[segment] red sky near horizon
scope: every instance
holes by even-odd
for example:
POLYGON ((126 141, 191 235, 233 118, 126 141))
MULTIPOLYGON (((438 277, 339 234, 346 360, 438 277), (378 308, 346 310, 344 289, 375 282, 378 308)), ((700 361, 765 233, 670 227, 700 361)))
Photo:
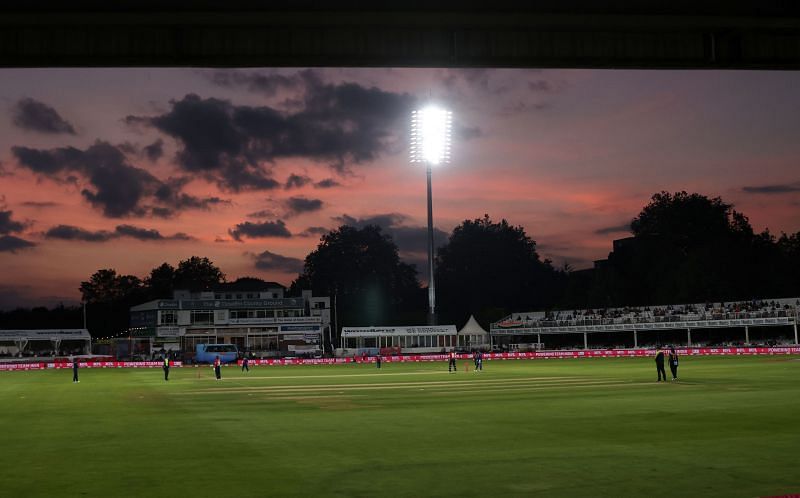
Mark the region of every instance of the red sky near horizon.
POLYGON ((323 232, 345 223, 379 222, 396 240, 403 258, 424 273, 426 211, 424 170, 409 163, 406 135, 411 110, 422 102, 437 101, 454 111, 453 161, 433 172, 434 218, 440 244, 458 223, 486 215, 522 226, 537 243, 540 256, 581 269, 608 255, 612 240, 628 235, 626 227, 655 192, 684 190, 721 198, 749 217, 755 231, 792 232, 800 231, 800 143, 796 136, 800 123, 800 74, 794 72, 708 71, 361 69, 200 70, 194 69, 0 69, 0 308, 78 302, 78 284, 102 267, 144 277, 153 267, 197 255, 210 257, 231 278, 254 276, 289 284, 323 232))

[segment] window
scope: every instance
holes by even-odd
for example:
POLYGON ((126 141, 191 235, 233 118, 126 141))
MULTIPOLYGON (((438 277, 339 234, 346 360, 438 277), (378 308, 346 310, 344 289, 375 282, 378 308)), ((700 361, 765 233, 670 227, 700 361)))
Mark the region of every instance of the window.
POLYGON ((224 344, 220 345, 207 345, 206 351, 210 353, 222 353, 237 352, 236 346, 232 344, 224 344))
POLYGON ((161 310, 160 313, 160 318, 159 325, 173 325, 177 324, 177 310, 161 310))
POLYGON ((196 325, 209 325, 213 324, 213 311, 204 311, 192 310, 190 313, 191 324, 196 325))

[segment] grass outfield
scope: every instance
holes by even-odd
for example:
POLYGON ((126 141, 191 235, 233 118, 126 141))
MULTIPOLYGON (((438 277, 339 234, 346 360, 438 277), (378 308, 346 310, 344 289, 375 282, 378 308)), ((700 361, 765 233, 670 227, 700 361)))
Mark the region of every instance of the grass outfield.
POLYGON ((167 384, 160 369, 81 369, 79 385, 71 383, 72 371, 0 372, 0 496, 253 496, 670 496, 759 496, 800 493, 800 357, 753 357, 683 358, 679 383, 656 383, 653 359, 611 359, 486 361, 484 373, 463 372, 447 374, 446 363, 387 364, 378 372, 373 365, 254 367, 247 376, 235 368, 223 368, 223 381, 215 382, 211 367, 174 369, 167 384))

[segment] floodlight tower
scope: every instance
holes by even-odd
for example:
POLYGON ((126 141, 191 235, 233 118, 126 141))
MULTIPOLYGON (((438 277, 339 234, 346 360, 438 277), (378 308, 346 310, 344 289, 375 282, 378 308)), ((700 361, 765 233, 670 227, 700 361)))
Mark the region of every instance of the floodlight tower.
POLYGON ((410 153, 412 163, 425 163, 427 171, 428 270, 429 276, 429 286, 428 290, 429 308, 428 324, 436 325, 435 304, 434 254, 431 175, 432 167, 450 162, 450 156, 452 115, 450 111, 431 105, 412 112, 411 140, 410 153))

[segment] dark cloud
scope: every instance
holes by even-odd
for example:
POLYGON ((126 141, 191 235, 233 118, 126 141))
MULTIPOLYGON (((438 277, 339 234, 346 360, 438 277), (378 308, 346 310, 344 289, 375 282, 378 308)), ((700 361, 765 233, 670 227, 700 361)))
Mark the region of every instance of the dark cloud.
POLYGON ((186 177, 181 178, 170 178, 164 182, 155 190, 154 195, 159 202, 175 210, 195 209, 208 210, 213 206, 225 204, 230 204, 230 200, 222 199, 215 196, 202 198, 182 192, 183 187, 191 180, 186 177))
POLYGON ((300 80, 298 75, 283 75, 275 73, 252 72, 248 72, 237 70, 219 70, 212 73, 204 73, 212 83, 221 87, 231 87, 238 86, 247 88, 250 92, 259 93, 271 97, 278 93, 279 90, 291 88, 299 84, 300 80))
POLYGON ((284 187, 285 189, 300 188, 312 182, 311 178, 307 176, 303 175, 291 174, 288 178, 286 182, 284 187))
POLYGON ((154 177, 144 170, 126 165, 121 165, 117 167, 100 167, 93 170, 88 177, 95 189, 82 189, 81 194, 96 208, 102 210, 105 216, 114 218, 132 215, 141 216, 146 215, 146 210, 140 205, 140 201, 157 182, 154 177))
POLYGON ((140 153, 139 145, 126 141, 116 145, 119 150, 127 155, 136 155, 140 153))
POLYGON ((374 87, 367 88, 354 83, 330 84, 322 82, 313 70, 298 73, 299 88, 302 92, 302 107, 289 113, 265 106, 257 107, 235 105, 228 101, 191 94, 171 103, 171 109, 165 114, 148 117, 127 116, 127 123, 148 125, 175 139, 181 145, 175 160, 184 170, 203 175, 231 191, 276 189, 279 185, 272 177, 272 162, 284 158, 301 157, 328 163, 339 172, 346 172, 349 165, 372 161, 383 155, 401 151, 409 111, 415 99, 411 95, 387 92, 374 87))
POLYGON ((274 222, 253 223, 248 221, 238 224, 228 232, 235 240, 240 241, 245 237, 250 238, 264 238, 271 237, 290 238, 292 235, 281 219, 274 222))
POLYGON ((58 112, 52 107, 31 98, 27 98, 19 100, 13 110, 13 123, 20 128, 44 133, 57 134, 62 133, 75 135, 75 131, 72 125, 60 116, 58 112))
POLYGON ((489 70, 484 68, 463 68, 459 69, 445 69, 440 72, 440 80, 445 87, 449 89, 448 93, 452 94, 457 91, 462 82, 467 86, 484 93, 489 92, 491 80, 489 70))
POLYGON ((759 194, 779 194, 796 192, 800 192, 800 182, 794 182, 796 183, 781 184, 758 186, 746 186, 742 188, 742 191, 746 193, 759 194))
MULTIPOLYGON (((73 147, 68 147, 45 150, 35 149, 22 146, 15 146, 11 149, 13 154, 22 167, 26 167, 36 173, 46 175, 54 175, 65 171, 78 170, 84 170, 83 161, 85 152, 73 147)), ((104 143, 104 147, 113 148, 110 144, 104 143)), ((114 148, 121 158, 122 154, 118 150, 114 148)))
POLYGON ((304 261, 300 259, 281 255, 266 250, 259 254, 250 254, 255 261, 255 267, 262 270, 273 271, 279 271, 287 273, 300 273, 303 269, 304 261))
MULTIPOLYGON (((238 108, 227 101, 216 99, 204 99, 192 94, 179 101, 171 101, 172 109, 167 113, 159 116, 147 118, 128 116, 125 121, 131 124, 142 123, 154 127, 179 141, 182 146, 175 160, 184 169, 216 182, 223 188, 234 191, 253 189, 269 190, 281 186, 259 165, 259 160, 264 154, 259 151, 257 131, 248 129, 237 122, 242 119, 238 114, 254 111, 265 121, 269 121, 268 112, 260 112, 254 108, 238 108)), ((272 111, 275 119, 280 119, 276 110, 272 111)))
POLYGON ((275 212, 267 209, 264 209, 259 211, 247 214, 248 217, 255 218, 275 218, 276 216, 275 212))
POLYGON ((38 208, 42 208, 55 207, 60 205, 59 203, 48 201, 26 201, 21 203, 22 206, 38 208))
POLYGON ((147 159, 151 162, 157 161, 163 154, 163 139, 157 139, 156 141, 149 145, 142 147, 139 146, 139 144, 133 143, 127 141, 116 145, 119 150, 129 156, 135 156, 147 159))
POLYGON ((7 252, 16 253, 17 251, 33 247, 37 244, 34 243, 15 236, 9 235, 2 235, 0 238, 0 252, 7 252))
POLYGON ((229 202, 217 197, 199 198, 180 191, 189 179, 171 179, 163 182, 145 170, 131 165, 120 148, 103 141, 97 141, 85 150, 69 147, 42 150, 19 146, 12 147, 12 152, 21 166, 25 167, 36 173, 58 181, 78 183, 78 176, 85 178, 91 187, 80 190, 83 197, 106 216, 112 218, 149 215, 167 217, 185 209, 208 209, 212 206, 229 202), (148 203, 155 202, 156 207, 148 203))
POLYGON ((286 216, 292 216, 305 213, 318 211, 322 209, 323 205, 323 201, 319 199, 309 199, 301 197, 291 197, 284 202, 287 209, 286 216))
POLYGON ((121 151, 116 147, 106 142, 98 141, 84 151, 73 147, 69 147, 46 150, 40 150, 23 147, 12 147, 12 151, 22 167, 26 167, 36 173, 48 176, 56 176, 61 173, 72 172, 80 173, 86 177, 93 188, 81 190, 82 195, 95 207, 102 210, 107 217, 117 217, 146 214, 141 202, 144 197, 157 186, 160 182, 147 171, 130 165, 121 151))
POLYGON ((329 228, 318 226, 309 227, 299 234, 298 235, 302 237, 311 237, 324 235, 330 232, 329 228))
POLYGON ((0 235, 5 235, 7 234, 21 232, 25 228, 26 224, 22 222, 12 220, 12 216, 13 212, 10 210, 0 210, 0 235))
POLYGON ((194 238, 182 232, 176 233, 170 236, 163 236, 158 230, 142 228, 130 225, 120 225, 116 227, 116 233, 121 237, 128 237, 143 241, 157 240, 194 240, 194 238))
POLYGON ((50 229, 44 234, 45 238, 52 239, 84 241, 85 242, 103 242, 124 237, 132 238, 137 240, 144 241, 185 240, 194 240, 193 238, 184 233, 180 232, 170 236, 164 236, 157 230, 144 228, 124 224, 117 226, 113 232, 105 230, 92 231, 69 225, 59 225, 50 229))
POLYGON ((375 215, 365 218, 357 218, 344 214, 342 216, 334 217, 333 220, 342 225, 348 225, 358 228, 362 228, 369 225, 376 225, 384 228, 388 228, 392 226, 398 225, 407 219, 407 216, 399 213, 388 213, 375 215))
POLYGON ((630 223, 624 223, 620 225, 605 227, 595 230, 594 233, 598 235, 604 235, 616 233, 628 233, 631 231, 630 227, 630 223))
POLYGON ((70 240, 74 240, 90 242, 104 242, 116 237, 116 233, 104 230, 92 231, 69 225, 58 225, 47 230, 44 234, 45 238, 51 239, 70 240))
POLYGON ((152 216, 162 218, 171 218, 177 214, 175 210, 170 208, 158 207, 153 207, 149 210, 152 216))
MULTIPOLYGON (((20 250, 36 246, 36 244, 9 234, 21 232, 27 225, 27 223, 16 221, 12 219, 13 212, 10 210, 0 210, 0 252, 8 252, 15 253, 20 250)), ((5 203, 5 198, 0 196, 0 209, 5 203)))
POLYGON ((341 185, 341 184, 332 178, 328 178, 320 181, 314 184, 314 187, 317 188, 324 189, 336 187, 341 185))
MULTIPOLYGON (((398 248, 401 257, 408 263, 416 264, 419 268, 423 268, 427 259, 427 240, 428 234, 426 226, 411 226, 404 224, 409 217, 400 213, 386 213, 358 219, 345 214, 333 218, 337 223, 361 228, 368 225, 375 225, 381 227, 382 231, 391 236, 398 248)), ((434 227, 434 247, 442 247, 447 241, 449 233, 434 227)))
POLYGON ((163 156, 163 140, 159 139, 153 143, 144 147, 143 151, 147 158, 153 163, 163 156))

